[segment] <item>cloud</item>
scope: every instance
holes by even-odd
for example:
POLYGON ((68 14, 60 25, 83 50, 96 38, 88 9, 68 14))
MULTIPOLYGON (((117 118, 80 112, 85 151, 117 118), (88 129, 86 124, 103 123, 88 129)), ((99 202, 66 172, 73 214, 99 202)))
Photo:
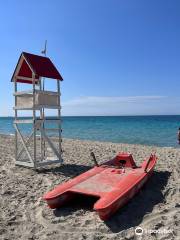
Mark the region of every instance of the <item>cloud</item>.
POLYGON ((80 97, 62 103, 63 110, 62 111, 63 115, 118 115, 122 115, 145 114, 157 114, 157 106, 161 106, 164 101, 167 97, 165 96, 137 96, 115 97, 103 97, 91 96, 87 96, 85 97, 80 97), (154 108, 154 113, 152 113, 152 112, 154 108))
MULTIPOLYGON (((122 115, 164 115, 168 114, 170 115, 176 114, 180 114, 180 97, 174 96, 164 96, 152 95, 148 96, 142 96, 110 97, 102 96, 104 97, 90 96, 78 97, 74 99, 67 101, 62 102, 62 116, 98 116, 105 115, 103 116, 122 115)), ((14 112, 12 110, 13 103, 9 104, 2 102, 0 104, 0 116, 14 116, 14 112)), ((52 116, 57 114, 55 110, 49 110, 47 114, 52 116)), ((31 113, 28 111, 23 112, 23 116, 29 116, 31 113)))

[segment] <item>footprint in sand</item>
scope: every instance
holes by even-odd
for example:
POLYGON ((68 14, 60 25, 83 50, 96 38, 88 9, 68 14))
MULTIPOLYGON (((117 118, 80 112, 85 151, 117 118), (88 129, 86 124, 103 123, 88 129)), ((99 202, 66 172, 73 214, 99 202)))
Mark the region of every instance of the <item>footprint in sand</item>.
POLYGON ((95 212, 91 212, 80 210, 75 211, 72 213, 67 213, 72 210, 69 208, 63 208, 60 210, 54 210, 46 208, 39 208, 36 213, 36 221, 40 224, 45 228, 51 228, 52 230, 56 230, 61 229, 61 231, 66 232, 79 232, 79 231, 83 232, 87 232, 87 228, 89 232, 96 231, 96 219, 95 212), (68 226, 67 224, 68 221, 68 226))
POLYGON ((150 226, 154 225, 154 226, 158 224, 159 223, 161 223, 166 226, 168 224, 166 224, 162 221, 170 220, 174 215, 178 212, 176 208, 175 208, 168 210, 164 210, 163 212, 151 214, 146 216, 143 220, 143 224, 141 225, 145 228, 148 228, 150 226))

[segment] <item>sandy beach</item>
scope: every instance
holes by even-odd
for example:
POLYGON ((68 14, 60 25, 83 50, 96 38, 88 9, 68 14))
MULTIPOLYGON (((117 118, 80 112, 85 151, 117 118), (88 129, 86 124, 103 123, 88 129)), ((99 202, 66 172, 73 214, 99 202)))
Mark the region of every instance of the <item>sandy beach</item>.
POLYGON ((17 239, 27 240, 37 239, 41 240, 50 239, 54 240, 59 239, 88 239, 88 240, 101 239, 180 239, 180 215, 179 192, 178 192, 180 173, 180 149, 166 147, 162 148, 153 146, 134 145, 83 141, 77 140, 63 139, 63 151, 64 165, 60 166, 51 166, 37 172, 31 169, 15 166, 14 155, 14 137, 0 135, 0 239, 6 240, 17 239), (57 210, 50 210, 42 199, 43 194, 52 189, 58 184, 63 182, 89 169, 93 164, 89 154, 92 149, 100 163, 111 158, 121 151, 127 151, 132 153, 138 165, 144 158, 149 156, 151 152, 156 152, 159 159, 154 174, 138 195, 131 200, 128 204, 117 212, 111 219, 106 222, 101 221, 97 215, 92 209, 92 204, 82 202, 81 204, 72 206, 67 206, 57 210), (151 230, 155 229, 161 231, 161 233, 149 232, 139 236, 135 235, 135 228, 139 226, 146 230, 151 230), (164 229, 168 232, 163 233, 164 229))

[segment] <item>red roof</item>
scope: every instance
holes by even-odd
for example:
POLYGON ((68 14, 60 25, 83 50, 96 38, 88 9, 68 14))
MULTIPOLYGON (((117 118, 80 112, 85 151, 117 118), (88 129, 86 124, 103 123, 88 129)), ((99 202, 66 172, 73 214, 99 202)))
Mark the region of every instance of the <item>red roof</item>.
POLYGON ((63 80, 62 76, 61 75, 56 68, 50 59, 46 57, 42 56, 40 56, 24 52, 22 52, 12 77, 12 81, 13 81, 15 76, 17 77, 16 82, 32 83, 32 81, 27 79, 24 80, 22 79, 23 77, 28 78, 32 78, 32 71, 35 75, 35 77, 38 81, 39 77, 43 77, 61 80, 63 80), (19 66, 20 63, 22 58, 23 58, 21 66, 19 66), (20 68, 18 72, 17 71, 18 65, 20 68), (20 77, 19 79, 17 78, 20 77))

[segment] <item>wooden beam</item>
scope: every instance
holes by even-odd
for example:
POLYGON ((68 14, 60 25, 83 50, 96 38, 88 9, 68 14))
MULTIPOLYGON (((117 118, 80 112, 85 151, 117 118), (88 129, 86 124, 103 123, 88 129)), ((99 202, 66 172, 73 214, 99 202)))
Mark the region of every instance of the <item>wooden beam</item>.
POLYGON ((34 163, 29 162, 21 161, 16 160, 15 164, 20 166, 31 167, 31 168, 34 167, 34 163))
MULTIPOLYGON (((16 80, 21 79, 19 80, 24 80, 27 81, 25 80, 29 81, 33 81, 32 78, 21 76, 16 75, 15 78, 16 80)), ((36 78, 35 81, 38 82, 39 82, 39 79, 36 78)))
POLYGON ((57 163, 61 163, 62 165, 63 160, 62 162, 62 158, 61 160, 59 159, 57 160, 52 160, 40 162, 38 162, 36 166, 39 167, 46 166, 44 165, 49 165, 57 163))
POLYGON ((25 143, 25 141, 18 127, 17 128, 17 124, 14 124, 14 126, 16 130, 20 137, 22 143, 27 154, 30 161, 34 164, 34 162, 28 149, 25 143))

